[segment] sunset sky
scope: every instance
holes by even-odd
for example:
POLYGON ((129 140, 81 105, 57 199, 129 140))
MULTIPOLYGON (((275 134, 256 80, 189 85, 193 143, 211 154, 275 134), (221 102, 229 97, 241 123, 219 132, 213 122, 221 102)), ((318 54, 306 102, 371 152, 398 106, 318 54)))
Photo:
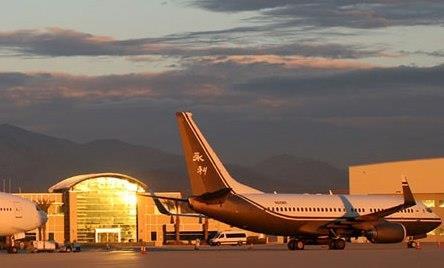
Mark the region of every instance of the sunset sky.
POLYGON ((0 12, 0 123, 10 123, 30 130, 79 142, 108 138, 154 147, 175 153, 181 153, 174 114, 178 109, 192 111, 195 118, 224 159, 230 162, 248 164, 276 154, 288 154, 327 161, 340 167, 355 163, 439 156, 444 154, 444 2, 440 0, 379 0, 373 1, 351 0, 223 0, 75 1, 41 1, 2 1, 0 12))

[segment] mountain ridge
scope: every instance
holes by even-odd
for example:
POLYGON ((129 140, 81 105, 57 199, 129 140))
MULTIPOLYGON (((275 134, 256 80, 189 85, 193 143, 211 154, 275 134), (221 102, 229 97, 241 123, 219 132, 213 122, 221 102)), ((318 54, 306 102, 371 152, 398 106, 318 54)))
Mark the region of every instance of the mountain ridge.
MULTIPOLYGON (((23 129, 9 124, 0 124, 0 184, 2 179, 12 178, 12 190, 17 191, 18 187, 27 192, 46 192, 49 187, 63 179, 71 176, 88 173, 117 172, 136 177, 148 185, 152 191, 179 191, 187 193, 189 188, 184 161, 181 155, 170 153, 151 147, 131 144, 120 140, 112 139, 103 139, 95 140, 85 143, 78 143, 65 139, 57 138, 23 129)), ((347 183, 345 171, 332 166, 326 162, 287 155, 278 155, 266 159, 252 166, 245 166, 229 163, 225 165, 232 175, 244 183, 265 191, 312 192, 325 192, 329 189, 336 188, 342 189, 347 187, 347 183)))

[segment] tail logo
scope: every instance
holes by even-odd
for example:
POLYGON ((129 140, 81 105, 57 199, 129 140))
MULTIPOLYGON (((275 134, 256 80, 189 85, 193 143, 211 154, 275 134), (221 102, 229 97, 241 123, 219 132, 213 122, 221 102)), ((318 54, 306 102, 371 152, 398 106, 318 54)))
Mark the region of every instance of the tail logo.
POLYGON ((194 162, 203 162, 205 161, 201 153, 200 155, 200 152, 194 152, 194 154, 192 160, 194 162))
MULTIPOLYGON (((194 152, 192 159, 193 162, 205 162, 205 160, 200 152, 194 152)), ((196 172, 198 175, 205 176, 207 172, 207 166, 198 165, 196 172)))

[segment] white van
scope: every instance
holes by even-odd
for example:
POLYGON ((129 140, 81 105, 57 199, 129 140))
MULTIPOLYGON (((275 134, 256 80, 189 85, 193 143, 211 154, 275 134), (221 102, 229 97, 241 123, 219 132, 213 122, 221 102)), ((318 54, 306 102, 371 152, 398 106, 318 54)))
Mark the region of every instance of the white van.
POLYGON ((238 245, 240 246, 244 244, 247 244, 247 235, 245 232, 241 231, 224 231, 216 234, 216 236, 210 240, 210 245, 214 246, 227 245, 238 245))

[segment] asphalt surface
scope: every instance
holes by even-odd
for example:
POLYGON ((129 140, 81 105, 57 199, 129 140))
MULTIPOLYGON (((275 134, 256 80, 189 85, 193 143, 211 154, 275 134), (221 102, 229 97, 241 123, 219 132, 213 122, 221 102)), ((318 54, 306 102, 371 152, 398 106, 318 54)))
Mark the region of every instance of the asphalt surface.
POLYGON ((407 249, 403 244, 389 245, 365 245, 347 244, 346 249, 341 251, 335 250, 329 250, 324 246, 308 246, 304 251, 288 251, 285 245, 263 245, 250 248, 246 246, 239 247, 235 246, 209 247, 203 246, 198 250, 186 246, 178 247, 170 246, 158 248, 151 248, 144 254, 137 251, 85 251, 78 253, 39 253, 35 254, 23 253, 12 255, 0 252, 0 267, 44 267, 48 268, 59 267, 142 267, 210 267, 214 268, 259 267, 275 268, 280 267, 353 267, 357 268, 372 267, 444 267, 444 247, 439 248, 436 244, 423 244, 421 249, 407 249))

